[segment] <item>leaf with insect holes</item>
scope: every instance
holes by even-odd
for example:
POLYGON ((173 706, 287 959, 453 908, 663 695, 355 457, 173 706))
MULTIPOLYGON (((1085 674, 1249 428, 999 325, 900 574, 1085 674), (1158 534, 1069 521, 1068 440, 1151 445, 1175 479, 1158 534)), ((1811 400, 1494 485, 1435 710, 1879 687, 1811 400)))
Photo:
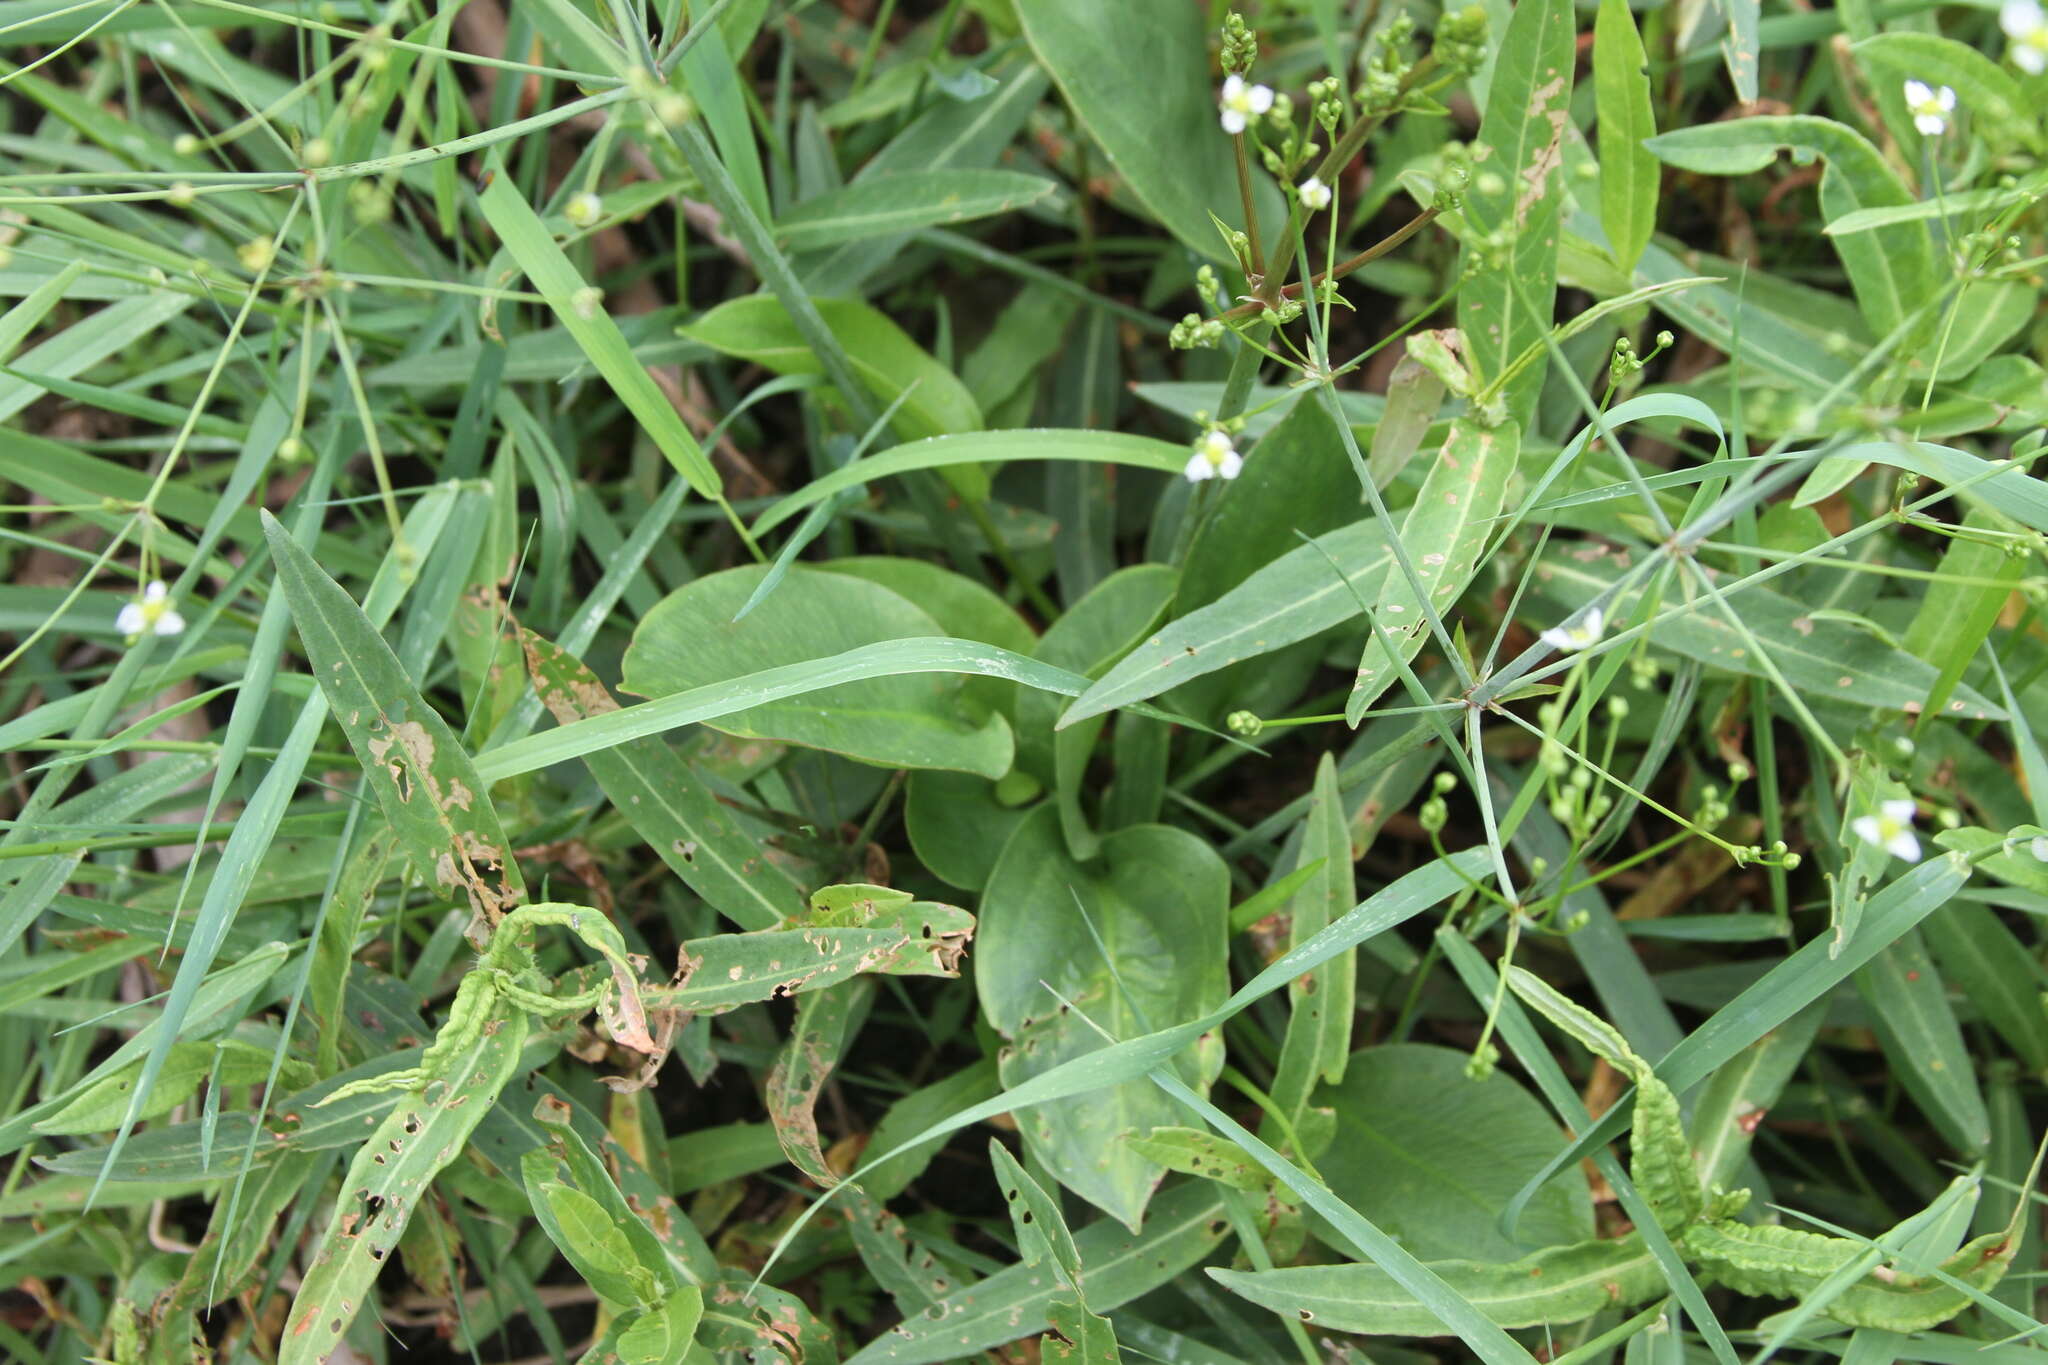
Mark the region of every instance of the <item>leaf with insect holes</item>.
POLYGON ((311 666, 385 816, 428 883, 446 897, 465 897, 473 910, 473 927, 492 924, 524 898, 525 889, 508 839, 472 761, 446 722, 424 701, 389 646, 355 602, 267 512, 263 521, 280 582, 311 666))

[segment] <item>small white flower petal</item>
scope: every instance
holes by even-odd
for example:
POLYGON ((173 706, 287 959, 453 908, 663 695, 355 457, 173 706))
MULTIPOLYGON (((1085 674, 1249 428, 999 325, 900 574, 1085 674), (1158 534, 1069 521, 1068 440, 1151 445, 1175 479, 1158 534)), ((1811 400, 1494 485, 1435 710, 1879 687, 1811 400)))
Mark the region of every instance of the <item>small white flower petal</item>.
POLYGON ((1220 429, 1213 428, 1202 437, 1199 447, 1201 453, 1213 462, 1219 463, 1228 456, 1235 454, 1234 445, 1228 434, 1220 429))
POLYGON ((2048 15, 2037 0, 2007 0, 2000 8, 2000 26, 2007 35, 2014 38, 2024 38, 2041 29, 2048 26, 2048 15))
POLYGON ((1864 842, 1874 845, 1881 845, 1885 839, 1879 818, 1874 815, 1863 815, 1853 819, 1850 824, 1851 831, 1864 842))
POLYGON ((1894 856, 1908 862, 1918 862, 1921 856, 1921 845, 1911 830, 1901 830, 1884 844, 1885 849, 1894 856))
POLYGON ((1247 125, 1246 116, 1238 110, 1227 108, 1220 113, 1220 122, 1222 127, 1227 133, 1235 135, 1243 133, 1247 125))
POLYGON ((1933 97, 1933 89, 1926 83, 1916 79, 1909 79, 1904 82, 1904 97, 1909 104, 1918 104, 1930 101, 1933 97))
POLYGON ((1936 99, 1943 111, 1951 112, 1957 107, 1957 94, 1951 87, 1943 86, 1938 89, 1936 99))
POLYGON ((139 636, 145 629, 147 624, 140 603, 130 602, 123 605, 117 614, 115 625, 117 632, 125 636, 139 636))
POLYGON ((1924 136, 1932 137, 1939 136, 1946 131, 1946 120, 1936 114, 1921 114, 1914 117, 1914 123, 1917 130, 1924 136))
POLYGON ((159 604, 166 600, 168 593, 167 584, 162 580, 153 580, 147 586, 143 595, 143 602, 150 605, 159 604))
POLYGON ((1191 482, 1201 482, 1215 477, 1216 467, 1205 454, 1198 452, 1191 456, 1184 467, 1184 476, 1191 482))
POLYGON ((1246 84, 1241 75, 1233 73, 1225 78, 1221 90, 1221 98, 1226 105, 1238 103, 1244 99, 1246 84))
POLYGON ((2012 49, 2011 54, 2014 63, 2023 71, 2031 75, 2039 75, 2048 70, 2048 48, 2032 45, 2024 42, 2012 49))
POLYGON ((1224 455, 1217 463, 1217 471, 1223 479, 1228 480, 1235 479, 1241 472, 1243 465, 1243 459, 1233 450, 1224 455))
POLYGON ((1916 803, 1910 799, 1889 799, 1880 803, 1880 814, 1884 820, 1900 825, 1910 825, 1917 813, 1916 803))
POLYGON ((1246 97, 1250 112, 1259 115, 1265 114, 1273 107, 1275 96, 1271 88, 1264 85, 1250 87, 1246 97))
POLYGON ((166 609, 157 617, 153 628, 156 635, 162 637, 175 636, 185 629, 185 620, 178 611, 166 609))

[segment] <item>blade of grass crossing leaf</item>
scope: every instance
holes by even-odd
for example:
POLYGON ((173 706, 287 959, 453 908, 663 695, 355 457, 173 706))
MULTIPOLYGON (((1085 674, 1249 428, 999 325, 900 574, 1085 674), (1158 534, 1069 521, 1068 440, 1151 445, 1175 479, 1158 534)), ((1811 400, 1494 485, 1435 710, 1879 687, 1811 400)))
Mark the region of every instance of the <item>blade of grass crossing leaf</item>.
MULTIPOLYGON (((724 716, 769 702, 860 679, 922 673, 957 673, 1005 679, 1066 696, 1078 696, 1089 683, 1084 676, 997 647, 948 636, 880 641, 821 659, 762 670, 731 681, 706 685, 567 725, 477 756, 477 770, 491 783, 629 740, 724 716)), ((1147 707, 1140 713, 1190 726, 1196 722, 1147 707)))
POLYGON ((623 334, 584 280, 537 215, 514 186, 511 176, 501 172, 493 177, 478 201, 506 248, 599 373, 672 464, 702 497, 723 505, 723 490, 710 461, 632 351, 623 334))
POLYGON ((1989 1116, 1976 1079, 1976 1069, 1938 971, 1917 929, 1910 929, 1853 976, 1856 988, 1870 1010, 1876 1031, 1895 1074, 1955 1149, 1972 1158, 1982 1156, 1991 1139, 1989 1116))
MULTIPOLYGON (((739 828, 705 783, 664 740, 648 736, 587 753, 582 757, 616 808, 664 862, 711 905, 746 929, 770 928, 804 909, 803 893, 782 867, 763 856, 752 838, 739 828)), ((521 631, 522 642, 536 689, 559 723, 566 724, 619 710, 606 688, 575 656, 530 631, 521 631)))

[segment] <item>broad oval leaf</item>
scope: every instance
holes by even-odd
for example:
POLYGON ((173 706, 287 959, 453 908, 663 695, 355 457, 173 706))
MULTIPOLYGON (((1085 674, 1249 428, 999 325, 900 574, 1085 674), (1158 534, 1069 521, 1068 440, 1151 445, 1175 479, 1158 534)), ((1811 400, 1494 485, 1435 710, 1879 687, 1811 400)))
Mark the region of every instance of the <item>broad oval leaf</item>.
MULTIPOLYGON (((1135 826, 1102 839, 1100 858, 1082 865, 1068 854, 1056 809, 1043 805, 1016 830, 994 869, 982 906, 976 985, 987 1020, 1010 1042, 1000 1059, 1002 1081, 1011 1089, 1072 1059, 1097 1051, 1109 1042, 1088 1021, 1123 1041, 1205 1014, 1221 1003, 1227 992, 1226 943, 1229 885, 1227 869, 1206 841, 1165 826, 1135 826)), ((1143 1079, 1041 1105, 1018 1115, 1025 1142, 1068 1187, 1135 1230, 1163 1170, 1117 1140, 1122 1133, 1174 1125, 1182 1120, 1178 1107, 1143 1079)), ((1171 1064, 1189 1084, 1205 1091, 1221 1063, 1220 1049, 1200 1045, 1171 1064)))
POLYGON ((1424 1261, 1444 1259, 1512 1260, 1530 1244, 1551 1245, 1583 1241, 1593 1233, 1592 1208, 1585 1180, 1575 1167, 1544 1185, 1517 1226, 1525 1245, 1510 1243, 1496 1224, 1500 1208, 1555 1153, 1563 1134, 1543 1106, 1504 1071, 1476 1081, 1466 1075, 1466 1053, 1426 1044, 1391 1044, 1354 1052, 1342 1082, 1319 1090, 1312 1102, 1336 1110, 1337 1138, 1316 1164, 1334 1192, 1424 1261))
MULTIPOLYGON (((1226 247, 1210 216, 1238 230, 1245 227, 1229 137, 1219 128, 1216 101, 1220 77, 1212 66, 1203 12, 1176 0, 1018 0, 1015 8, 1029 42, 1079 118, 1141 203, 1191 250, 1219 264, 1227 260, 1226 247)), ((1255 176, 1256 204, 1269 241, 1285 215, 1264 176, 1255 176)))
MULTIPOLYGON (((847 575, 794 566, 785 585, 738 622, 733 619, 768 568, 756 565, 710 575, 675 591, 642 620, 625 655, 623 686, 643 696, 660 697, 786 665, 802 663, 887 640, 942 636, 943 632, 927 613, 881 585, 847 575)), ((866 678, 718 717, 707 723, 734 735, 787 741, 887 767, 950 769, 1000 778, 1011 766, 1012 744, 1008 723, 997 713, 975 714, 960 674, 866 678)))

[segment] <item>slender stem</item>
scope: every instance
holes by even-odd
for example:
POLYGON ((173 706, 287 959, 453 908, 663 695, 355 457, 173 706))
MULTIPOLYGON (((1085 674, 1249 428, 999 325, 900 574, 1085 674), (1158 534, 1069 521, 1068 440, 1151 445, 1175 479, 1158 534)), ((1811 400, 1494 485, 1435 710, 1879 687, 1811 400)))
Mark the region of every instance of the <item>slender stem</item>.
MULTIPOLYGON (((1437 217, 1442 210, 1433 206, 1422 211, 1383 240, 1371 247, 1317 275, 1311 283, 1317 285, 1347 276, 1372 261, 1389 253, 1437 217)), ((1257 315, 1271 304, 1264 301, 1255 301, 1234 307, 1219 316, 1225 322, 1257 315)), ((1302 282, 1297 282, 1277 291, 1276 301, 1300 298, 1304 287, 1302 282)))
POLYGON ((1261 245, 1260 230, 1253 192, 1245 134, 1234 135, 1235 163, 1247 234, 1249 259, 1247 263, 1248 283, 1253 292, 1264 297, 1266 275, 1262 274, 1253 275, 1249 272, 1261 270, 1264 257, 1261 245))

